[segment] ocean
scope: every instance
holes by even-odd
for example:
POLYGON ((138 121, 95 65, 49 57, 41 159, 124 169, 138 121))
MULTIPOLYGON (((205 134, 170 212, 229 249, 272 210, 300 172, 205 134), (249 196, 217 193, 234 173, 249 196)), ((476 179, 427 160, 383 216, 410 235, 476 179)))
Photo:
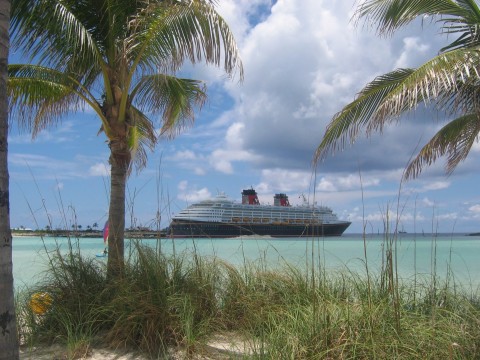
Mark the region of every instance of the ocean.
MULTIPOLYGON (((179 253, 191 254, 195 252, 206 257, 217 257, 233 265, 242 266, 246 263, 258 263, 274 268, 289 264, 301 269, 310 268, 314 262, 315 267, 334 272, 353 272, 361 275, 365 273, 365 243, 368 267, 371 274, 378 273, 385 261, 385 251, 386 243, 384 235, 370 234, 364 237, 360 234, 345 234, 340 237, 314 238, 294 238, 246 237, 223 239, 168 239, 158 240, 150 239, 140 240, 143 244, 157 248, 168 254, 179 253)), ((480 236, 467 236, 463 234, 439 234, 435 235, 411 234, 399 234, 393 243, 399 277, 408 281, 415 276, 429 278, 434 274, 441 279, 452 278, 458 284, 476 293, 480 285, 480 236)), ((13 272, 16 289, 31 285, 40 280, 48 265, 48 254, 59 247, 61 251, 68 251, 68 238, 35 237, 22 236, 13 238, 13 272)), ((94 257, 99 261, 106 261, 105 257, 97 259, 96 255, 104 250, 103 239, 99 238, 72 239, 73 244, 78 243, 82 255, 94 257)), ((125 240, 127 257, 131 250, 132 240, 125 240)))

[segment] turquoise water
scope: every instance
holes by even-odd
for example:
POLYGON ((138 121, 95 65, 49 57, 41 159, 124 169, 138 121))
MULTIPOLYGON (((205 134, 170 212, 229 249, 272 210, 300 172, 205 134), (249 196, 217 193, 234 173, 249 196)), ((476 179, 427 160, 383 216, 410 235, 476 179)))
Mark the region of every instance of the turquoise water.
MULTIPOLYGON (((313 261, 329 271, 351 271, 361 274, 365 273, 364 238, 360 235, 349 234, 339 237, 310 239, 296 238, 287 238, 283 239, 260 237, 246 237, 230 239, 208 239, 142 240, 145 245, 159 247, 166 253, 196 252, 204 256, 215 256, 239 267, 246 262, 264 261, 269 267, 281 266, 286 263, 302 268, 310 267, 313 261)), ((466 236, 462 234, 427 236, 406 234, 398 235, 396 244, 397 267, 401 278, 410 279, 415 275, 428 276, 435 274, 441 278, 445 278, 449 272, 453 273, 456 282, 476 291, 480 284, 480 236, 466 236)), ((63 251, 68 251, 68 240, 64 238, 14 237, 13 248, 13 267, 15 286, 29 285, 40 279, 47 266, 48 258, 47 254, 58 247, 63 251)), ((369 271, 373 273, 378 272, 384 261, 385 240, 383 235, 367 235, 365 241, 369 271)), ((103 239, 87 239, 78 240, 82 255, 93 257, 104 250, 103 239)), ((126 255, 130 250, 130 241, 126 240, 126 255)), ((107 261, 102 258, 95 258, 99 261, 107 261)))

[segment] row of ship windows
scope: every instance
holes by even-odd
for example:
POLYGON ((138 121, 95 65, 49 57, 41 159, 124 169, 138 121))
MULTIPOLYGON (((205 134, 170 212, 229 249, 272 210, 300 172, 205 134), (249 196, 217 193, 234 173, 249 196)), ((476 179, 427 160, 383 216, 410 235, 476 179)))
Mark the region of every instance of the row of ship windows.
POLYGON ((281 225, 286 224, 302 224, 321 223, 321 221, 317 219, 292 219, 266 218, 242 217, 244 218, 237 217, 233 217, 232 220, 233 223, 268 223, 281 225))
MULTIPOLYGON (((283 218, 270 218, 248 217, 232 217, 230 222, 228 219, 223 222, 229 222, 241 224, 250 223, 255 223, 276 224, 280 225, 287 224, 304 224, 319 223, 323 222, 318 219, 310 219, 312 218, 304 219, 299 219, 291 218, 293 219, 283 218)), ((212 217, 204 216, 202 218, 208 221, 207 219, 212 219, 212 217)), ((327 219, 323 219, 324 224, 329 222, 327 219)), ((188 220, 191 217, 187 217, 188 220)))
MULTIPOLYGON (((245 217, 260 218, 277 219, 311 219, 312 217, 312 213, 285 213, 271 212, 267 214, 261 211, 245 211, 241 212, 235 211, 216 211, 202 210, 198 209, 194 211, 185 212, 186 217, 187 216, 214 217, 218 217, 222 216, 226 218, 245 217)), ((335 219, 335 216, 331 213, 325 214, 325 218, 335 219)), ((315 213, 313 215, 321 215, 315 213)))
MULTIPOLYGON (((256 205, 246 205, 239 207, 238 205, 234 206, 231 204, 207 203, 201 203, 197 204, 192 204, 189 208, 200 208, 211 207, 219 209, 218 211, 232 211, 236 212, 241 211, 256 211, 251 209, 251 207, 256 205)), ((305 212, 310 213, 312 208, 302 209, 302 207, 289 207, 289 211, 296 212, 305 212)), ((330 208, 322 206, 318 207, 315 207, 316 212, 321 213, 331 213, 332 211, 330 208)), ((285 211, 285 207, 274 208, 270 209, 271 212, 281 212, 285 211)), ((211 211, 211 209, 206 209, 207 211, 211 211)))

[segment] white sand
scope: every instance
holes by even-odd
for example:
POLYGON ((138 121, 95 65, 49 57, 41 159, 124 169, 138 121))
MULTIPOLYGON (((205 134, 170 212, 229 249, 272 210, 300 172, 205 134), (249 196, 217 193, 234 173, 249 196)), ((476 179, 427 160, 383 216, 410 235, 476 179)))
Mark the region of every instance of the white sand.
MULTIPOLYGON (((20 360, 63 360, 69 359, 68 352, 66 348, 58 345, 54 345, 49 347, 33 348, 23 348, 20 352, 20 360)), ((81 352, 84 354, 78 354, 78 359, 105 360, 145 360, 148 358, 139 355, 126 353, 112 350, 88 348, 81 352)))
MULTIPOLYGON (((224 360, 233 358, 252 353, 252 344, 245 341, 236 334, 228 333, 214 336, 200 351, 201 352, 190 358, 198 360, 224 360)), ((97 348, 86 348, 78 351, 75 357, 77 359, 102 360, 148 360, 149 357, 136 353, 127 353, 123 351, 97 348)), ((49 347, 30 348, 24 347, 21 349, 20 360, 66 360, 70 358, 68 352, 66 348, 58 345, 54 345, 49 347)), ((170 359, 174 360, 178 360, 187 358, 184 350, 175 350, 170 355, 170 359)))

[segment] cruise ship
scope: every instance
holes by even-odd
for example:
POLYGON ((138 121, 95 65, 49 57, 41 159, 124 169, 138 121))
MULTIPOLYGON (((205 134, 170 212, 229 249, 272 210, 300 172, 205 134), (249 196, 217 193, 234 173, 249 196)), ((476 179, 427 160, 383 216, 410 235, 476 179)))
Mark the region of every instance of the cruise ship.
POLYGON ((242 191, 242 202, 240 203, 231 200, 224 194, 217 195, 214 199, 206 200, 193 204, 172 217, 170 225, 167 229, 167 236, 175 237, 210 238, 222 238, 255 235, 278 237, 336 236, 341 236, 352 222, 339 220, 330 208, 325 206, 310 206, 304 197, 303 205, 291 206, 287 195, 282 193, 274 194, 274 205, 261 205, 255 189, 248 189, 242 191))

